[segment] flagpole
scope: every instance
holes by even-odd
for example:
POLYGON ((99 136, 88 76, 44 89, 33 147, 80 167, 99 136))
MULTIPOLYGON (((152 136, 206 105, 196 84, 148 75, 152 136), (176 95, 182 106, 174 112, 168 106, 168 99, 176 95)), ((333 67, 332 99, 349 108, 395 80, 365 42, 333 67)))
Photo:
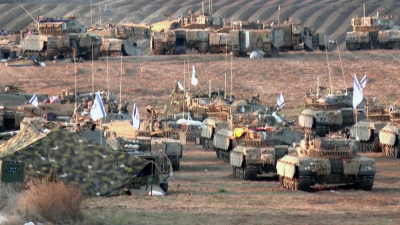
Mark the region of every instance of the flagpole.
POLYGON ((92 44, 92 64, 91 62, 92 70, 92 91, 94 94, 94 55, 93 42, 92 44))
MULTIPOLYGON (((187 73, 188 77, 188 93, 189 92, 190 84, 190 80, 192 79, 189 79, 190 77, 190 67, 189 58, 188 60, 188 64, 187 68, 188 74, 187 73)), ((185 100, 184 104, 186 104, 186 91, 185 94, 185 100)), ((189 108, 187 108, 187 112, 189 113, 189 108)))
POLYGON ((186 87, 186 73, 185 75, 186 71, 186 60, 184 60, 184 67, 183 71, 184 85, 184 89, 183 104, 183 118, 184 120, 185 106, 184 101, 185 97, 186 87))
POLYGON ((107 52, 106 62, 107 60, 107 67, 106 71, 107 77, 107 88, 108 90, 107 89, 108 95, 107 94, 108 98, 107 100, 111 99, 110 98, 109 85, 109 80, 108 65, 108 48, 106 52, 107 52))
POLYGON ((231 53, 231 92, 230 90, 231 101, 233 100, 232 97, 233 99, 232 91, 233 79, 232 64, 232 60, 233 54, 231 51, 230 55, 231 53))
POLYGON ((226 41, 226 52, 225 57, 226 55, 225 60, 225 78, 224 93, 224 99, 226 99, 226 90, 227 78, 226 74, 227 70, 226 72, 227 58, 227 44, 228 46, 227 42, 227 38, 226 41))
POLYGON ((122 79, 123 69, 123 65, 122 52, 121 54, 121 69, 120 84, 120 103, 122 107, 122 79))

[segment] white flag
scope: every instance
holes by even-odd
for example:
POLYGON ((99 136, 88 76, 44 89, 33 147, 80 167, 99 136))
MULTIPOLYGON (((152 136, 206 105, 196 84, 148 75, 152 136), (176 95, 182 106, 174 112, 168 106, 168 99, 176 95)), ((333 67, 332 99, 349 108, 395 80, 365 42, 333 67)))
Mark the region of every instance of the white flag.
POLYGON ((184 88, 180 82, 178 80, 178 85, 179 89, 183 91, 184 89, 184 88))
POLYGON ((192 86, 193 85, 196 86, 198 82, 198 80, 195 74, 195 69, 193 64, 192 76, 191 81, 192 86))
POLYGON ((29 101, 29 103, 36 107, 37 109, 38 107, 38 100, 36 92, 29 101))
POLYGON ((139 131, 140 127, 140 118, 138 110, 136 106, 136 105, 135 103, 133 107, 132 118, 132 126, 138 129, 139 131))
POLYGON ((90 113, 91 118, 95 121, 101 118, 105 118, 106 117, 106 113, 101 99, 100 94, 98 91, 96 94, 96 97, 93 103, 90 113))
POLYGON ((278 98, 277 103, 277 104, 279 108, 283 107, 284 103, 284 99, 282 93, 281 93, 278 98))
POLYGON ((361 88, 357 78, 355 73, 354 76, 354 82, 353 99, 353 109, 356 109, 357 105, 362 102, 363 98, 362 88, 361 88))
POLYGON ((363 89, 364 87, 365 89, 366 83, 366 73, 362 79, 361 79, 360 83, 363 89))

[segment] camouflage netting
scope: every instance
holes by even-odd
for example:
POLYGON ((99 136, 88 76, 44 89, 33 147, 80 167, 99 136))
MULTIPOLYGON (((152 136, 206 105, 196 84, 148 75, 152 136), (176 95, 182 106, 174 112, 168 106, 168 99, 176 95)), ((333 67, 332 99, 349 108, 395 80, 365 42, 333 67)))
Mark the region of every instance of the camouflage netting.
POLYGON ((4 161, 21 161, 25 163, 25 180, 45 179, 49 177, 51 168, 55 173, 55 179, 64 181, 66 183, 72 183, 81 187, 84 193, 89 196, 113 196, 122 193, 124 189, 130 185, 134 177, 142 175, 150 161, 137 158, 124 153, 115 151, 110 148, 99 145, 76 134, 59 127, 54 129, 46 135, 41 133, 30 125, 23 130, 7 142, 0 145, 0 159, 4 161))

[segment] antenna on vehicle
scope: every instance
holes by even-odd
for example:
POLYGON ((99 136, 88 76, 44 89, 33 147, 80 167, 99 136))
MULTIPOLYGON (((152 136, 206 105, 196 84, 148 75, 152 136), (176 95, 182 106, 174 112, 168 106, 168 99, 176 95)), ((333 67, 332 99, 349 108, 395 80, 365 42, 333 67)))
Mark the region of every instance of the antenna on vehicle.
POLYGON ((92 0, 90 0, 90 9, 91 23, 91 27, 93 27, 92 16, 92 0))
MULTIPOLYGON (((329 62, 328 51, 327 53, 327 48, 325 48, 326 55, 328 68, 328 72, 330 83, 329 93, 331 94, 333 93, 333 89, 331 77, 329 62)), ((326 37, 324 37, 324 41, 326 47, 327 46, 326 37)))
POLYGON ((365 2, 363 5, 363 14, 365 18, 365 2))
POLYGON ((99 26, 101 26, 101 5, 100 1, 102 0, 99 0, 99 10, 100 22, 99 26))
POLYGON ((211 1, 211 12, 210 16, 214 15, 213 14, 212 4, 212 0, 211 1))
POLYGON ((202 2, 202 14, 204 17, 204 2, 202 2))
POLYGON ((317 77, 317 92, 316 96, 319 97, 319 74, 317 77))
POLYGON ((209 8, 208 13, 210 16, 211 12, 211 0, 209 0, 209 8))
POLYGON ((340 54, 339 46, 338 45, 337 41, 336 39, 337 51, 338 49, 338 54, 340 61, 342 72, 343 77, 345 86, 346 96, 347 94, 347 86, 345 77, 344 72, 343 66, 340 54))
POLYGON ((37 25, 37 28, 39 32, 39 22, 25 9, 20 3, 19 5, 33 20, 34 20, 37 25))
POLYGON ((278 27, 280 27, 280 7, 279 5, 278 12, 278 27))

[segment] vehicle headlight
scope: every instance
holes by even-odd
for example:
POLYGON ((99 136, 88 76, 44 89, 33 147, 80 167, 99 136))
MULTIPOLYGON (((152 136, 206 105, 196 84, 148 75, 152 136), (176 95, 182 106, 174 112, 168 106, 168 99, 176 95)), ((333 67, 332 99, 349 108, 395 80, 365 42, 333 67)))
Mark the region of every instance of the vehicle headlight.
POLYGON ((373 168, 369 166, 365 166, 367 167, 364 169, 369 170, 371 170, 373 168))
POLYGON ((306 170, 310 170, 310 166, 305 166, 304 169, 306 170))

